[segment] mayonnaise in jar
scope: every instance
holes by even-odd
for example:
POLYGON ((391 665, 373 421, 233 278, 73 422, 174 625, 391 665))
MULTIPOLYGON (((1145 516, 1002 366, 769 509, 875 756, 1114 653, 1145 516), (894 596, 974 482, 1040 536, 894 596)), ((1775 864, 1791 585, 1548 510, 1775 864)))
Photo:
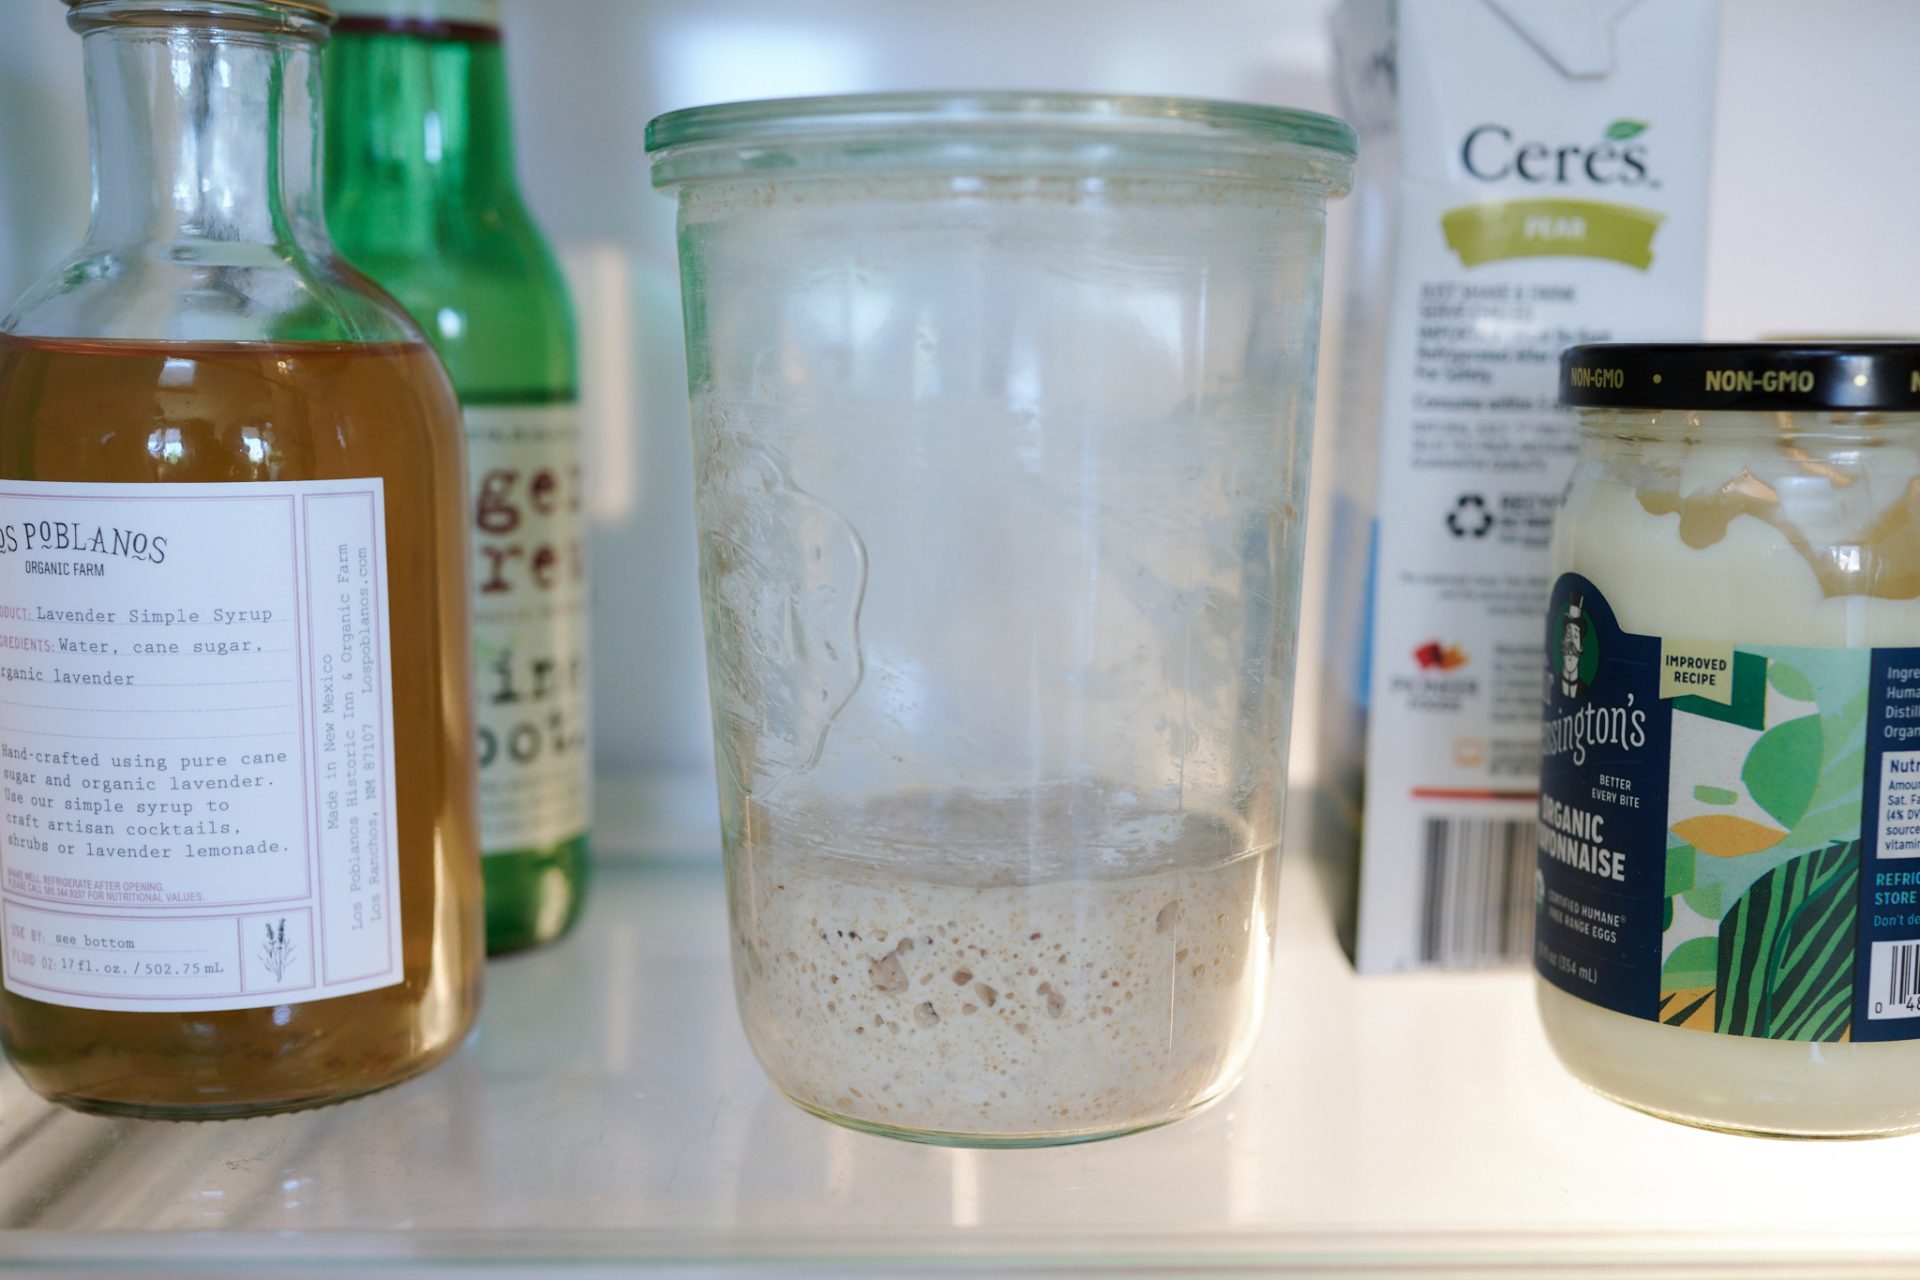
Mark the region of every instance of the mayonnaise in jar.
POLYGON ((1540 1010, 1550 1042, 1569 1070, 1598 1091, 1650 1112, 1704 1126, 1772 1134, 1861 1135, 1920 1128, 1920 345, 1590 345, 1562 357, 1561 401, 1580 410, 1580 457, 1555 527, 1543 713, 1535 956, 1540 1010))

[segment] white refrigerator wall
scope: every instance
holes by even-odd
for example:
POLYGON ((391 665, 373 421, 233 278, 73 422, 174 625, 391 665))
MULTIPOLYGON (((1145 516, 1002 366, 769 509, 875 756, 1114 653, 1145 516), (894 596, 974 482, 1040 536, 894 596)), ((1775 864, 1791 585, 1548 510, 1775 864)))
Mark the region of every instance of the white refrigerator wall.
MULTIPOLYGON (((743 98, 915 88, 1051 88, 1239 98, 1329 110, 1325 0, 1011 0, 811 0, 506 0, 507 36, 523 187, 567 265, 580 322, 594 520, 596 687, 604 846, 703 842, 712 832, 711 752, 696 583, 689 448, 671 203, 651 193, 643 147, 644 122, 665 109, 743 98)), ((1920 173, 1905 142, 1920 111, 1920 5, 1908 0, 1724 0, 1708 259, 1707 336, 1724 340, 1788 334, 1920 334, 1920 173)), ((0 297, 8 302, 73 244, 86 218, 86 130, 77 43, 52 0, 9 0, 0 53, 0 297)), ((1311 520, 1293 767, 1296 782, 1311 779, 1317 690, 1325 506, 1317 482, 1311 520)), ((1330 249, 1326 334, 1337 334, 1345 239, 1338 205, 1330 249)), ((1318 432, 1340 430, 1330 343, 1325 346, 1318 432)))

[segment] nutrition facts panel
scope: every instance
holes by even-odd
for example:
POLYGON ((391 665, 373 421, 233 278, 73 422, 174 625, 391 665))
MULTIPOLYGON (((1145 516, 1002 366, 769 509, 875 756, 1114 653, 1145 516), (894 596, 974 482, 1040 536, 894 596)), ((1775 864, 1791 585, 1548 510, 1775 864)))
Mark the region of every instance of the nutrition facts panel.
POLYGON ((161 486, 10 482, 0 486, 0 956, 7 990, 51 1003, 92 1009, 198 1011, 301 1002, 387 986, 401 979, 383 493, 379 479, 161 486))
POLYGON ((1862 861, 1858 919, 1854 1036, 1856 1040, 1912 1039, 1920 1032, 1920 748, 1920 648, 1875 648, 1869 662, 1864 739, 1862 861))

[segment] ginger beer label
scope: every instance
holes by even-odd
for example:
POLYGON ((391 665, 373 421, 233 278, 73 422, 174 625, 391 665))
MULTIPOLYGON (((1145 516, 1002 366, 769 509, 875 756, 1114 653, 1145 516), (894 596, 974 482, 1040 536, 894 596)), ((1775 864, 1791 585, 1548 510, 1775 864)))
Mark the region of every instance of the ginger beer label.
POLYGON ((576 405, 470 406, 466 411, 472 505, 475 685, 482 848, 490 853, 547 847, 583 834, 590 826, 591 778, 588 691, 589 602, 576 405))
POLYGON ((1920 1036, 1920 648, 1802 647, 1641 635, 1622 630, 1600 588, 1582 576, 1560 577, 1549 602, 1536 889, 1536 967, 1547 980, 1578 997, 1631 1016, 1714 1033, 1817 1042, 1905 1039, 1920 1036))
POLYGON ((335 997, 392 985, 402 978, 383 487, 379 478, 325 481, 158 485, 0 481, 0 968, 7 991, 47 1003, 100 1010, 181 1012, 241 1009, 335 997))

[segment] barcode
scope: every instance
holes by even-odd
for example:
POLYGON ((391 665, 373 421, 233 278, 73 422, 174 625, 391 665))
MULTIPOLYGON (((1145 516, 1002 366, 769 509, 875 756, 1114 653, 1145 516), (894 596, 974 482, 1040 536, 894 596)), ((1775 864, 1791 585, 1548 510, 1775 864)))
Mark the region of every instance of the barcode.
POLYGON ((1872 944, 1870 957, 1869 990, 1874 994, 1870 1014, 1871 1019, 1900 1019, 1920 1017, 1920 941, 1878 942, 1872 944))
POLYGON ((1535 825, 1532 819, 1470 819, 1430 817, 1425 824, 1425 887, 1422 917, 1421 956, 1424 963, 1446 967, 1466 967, 1523 959, 1530 948, 1533 920, 1532 884, 1535 866, 1535 825))

